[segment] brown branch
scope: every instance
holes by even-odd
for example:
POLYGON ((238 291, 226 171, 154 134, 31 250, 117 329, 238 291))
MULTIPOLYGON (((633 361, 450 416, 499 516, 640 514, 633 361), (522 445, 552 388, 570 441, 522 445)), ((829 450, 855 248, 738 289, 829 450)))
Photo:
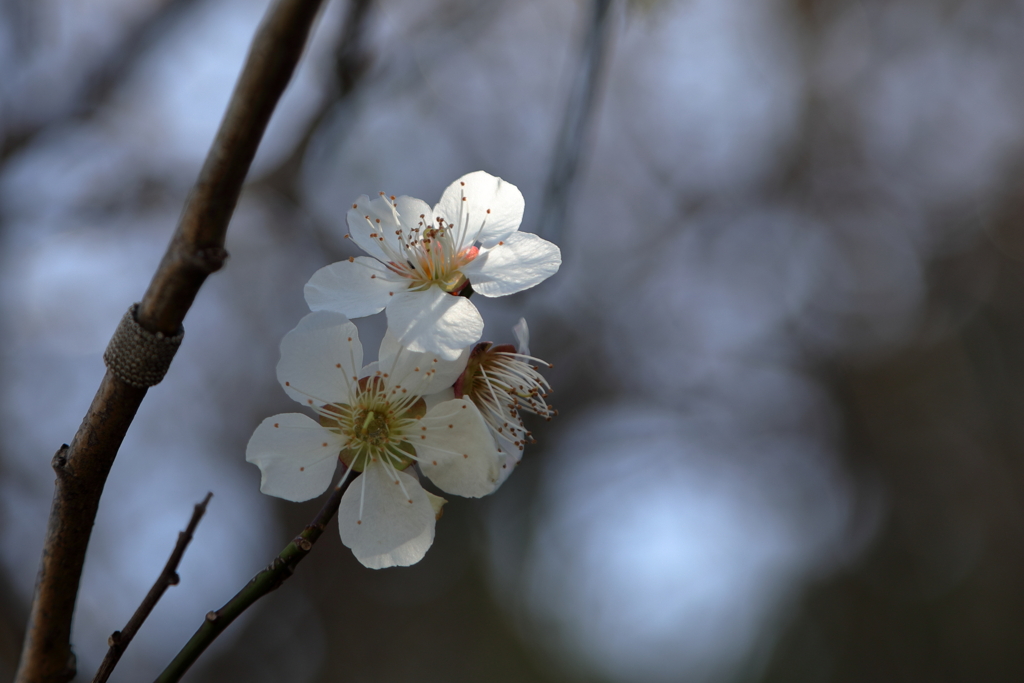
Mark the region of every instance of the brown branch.
POLYGON ((227 603, 218 610, 209 612, 201 626, 156 680, 156 683, 173 683, 179 680, 206 649, 232 622, 259 599, 277 588, 292 575, 296 566, 310 551, 325 529, 327 524, 337 511, 345 491, 352 480, 346 473, 341 482, 334 490, 317 515, 298 537, 288 544, 267 568, 260 572, 227 603))
MULTIPOLYGON (((177 331, 206 276, 220 268, 226 256, 223 246, 226 229, 253 157, 272 112, 299 59, 322 0, 277 0, 270 8, 256 34, 228 108, 197 181, 185 205, 178 227, 139 308, 138 322, 149 331, 172 335, 177 331)), ((75 662, 70 643, 71 622, 88 542, 105 481, 121 443, 147 390, 128 385, 107 372, 73 441, 59 451, 53 462, 57 478, 39 573, 16 683, 64 683, 75 676, 75 662)))
POLYGON ((194 506, 194 511, 185 531, 179 533, 176 545, 162 572, 136 611, 122 630, 114 632, 108 640, 109 650, 93 678, 93 683, 105 683, 139 629, 168 587, 180 583, 177 568, 188 546, 213 494, 209 492, 202 502, 194 506))

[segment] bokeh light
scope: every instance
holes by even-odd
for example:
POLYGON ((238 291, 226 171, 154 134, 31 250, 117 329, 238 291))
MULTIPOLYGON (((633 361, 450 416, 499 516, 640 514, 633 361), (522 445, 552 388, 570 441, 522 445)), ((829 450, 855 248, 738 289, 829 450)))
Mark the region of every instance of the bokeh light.
MULTIPOLYGON (((428 558, 412 569, 368 573, 328 533, 292 579, 234 626, 191 674, 192 680, 685 681, 703 682, 1016 681, 1024 677, 1022 514, 1024 510, 1024 324, 1021 162, 1024 151, 1024 4, 1016 0, 945 2, 922 0, 621 0, 612 3, 594 100, 585 114, 578 170, 558 196, 567 217, 547 234, 563 249, 563 269, 540 288, 502 300, 474 299, 487 321, 485 339, 510 343, 512 324, 527 317, 533 353, 548 361, 558 419, 530 424, 537 439, 510 480, 490 500, 449 503, 428 558)), ((73 629, 81 681, 86 679, 156 576, 194 504, 212 489, 213 500, 171 588, 111 680, 152 679, 202 620, 267 563, 315 513, 318 503, 291 505, 258 494, 259 472, 243 461, 246 441, 263 416, 292 409, 273 375, 281 336, 306 313, 301 287, 318 267, 358 253, 345 236, 344 211, 361 193, 409 194, 433 203, 456 176, 482 168, 517 185, 527 198, 523 230, 538 231, 553 208, 545 196, 599 1, 332 0, 268 131, 227 235, 230 260, 203 288, 185 322, 187 336, 166 380, 150 391, 118 457, 97 519, 73 629)), ((170 236, 268 0, 110 0, 88 3, 12 0, 0 4, 0 568, 0 681, 14 674, 54 482, 49 458, 73 436, 103 373, 102 352, 123 311, 141 296, 170 236)), ((356 321, 368 350, 384 335, 381 318, 356 321)))

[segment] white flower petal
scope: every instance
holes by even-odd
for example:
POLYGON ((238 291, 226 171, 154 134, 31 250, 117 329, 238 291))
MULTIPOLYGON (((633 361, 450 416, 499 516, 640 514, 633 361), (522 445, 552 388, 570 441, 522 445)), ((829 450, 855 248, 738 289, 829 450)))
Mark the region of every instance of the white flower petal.
POLYGON ((438 404, 451 400, 455 398, 455 393, 453 387, 449 386, 443 390, 423 396, 427 412, 428 411, 438 404))
POLYGON ((391 298, 391 293, 407 287, 409 281, 398 277, 379 261, 369 257, 358 257, 339 262, 321 268, 313 275, 304 288, 305 300, 312 311, 324 310, 338 312, 353 319, 378 313, 383 310, 391 298))
POLYGON ((362 366, 362 348, 355 325, 341 314, 328 311, 318 311, 306 315, 295 328, 285 335, 281 343, 281 358, 277 366, 277 377, 288 396, 304 405, 322 405, 328 403, 348 403, 350 399, 350 388, 354 383, 352 378, 357 375, 362 366))
POLYGON ((435 515, 435 520, 439 520, 442 515, 443 506, 447 503, 447 500, 442 497, 435 495, 426 490, 425 492, 430 502, 435 515))
POLYGON ((468 497, 479 497, 492 493, 499 479, 500 459, 490 432, 476 407, 468 399, 455 399, 435 406, 420 421, 419 427, 425 427, 419 439, 413 438, 412 442, 420 459, 419 464, 423 473, 445 492, 468 497))
POLYGON ((529 343, 529 329, 524 317, 519 319, 518 323, 513 328, 513 335, 516 340, 516 345, 517 353, 527 356, 530 356, 529 343))
POLYGON ((473 304, 466 297, 453 296, 433 286, 424 291, 411 291, 397 292, 386 309, 388 325, 397 340, 409 350, 435 352, 441 359, 456 360, 463 350, 480 339, 483 329, 483 320, 473 304))
POLYGON ((501 486, 522 459, 525 440, 523 423, 520 417, 511 413, 510 402, 497 402, 498 412, 484 418, 497 449, 499 460, 499 476, 496 488, 501 486), (515 431, 509 430, 510 424, 515 431))
POLYGON ((460 270, 469 279, 474 292, 490 297, 505 296, 533 287, 557 272, 561 264, 560 250, 557 246, 531 233, 516 232, 509 237, 501 244, 483 253, 460 270))
POLYGON ((472 345, 466 345, 455 360, 444 360, 438 356, 438 362, 434 364, 435 371, 425 393, 433 393, 445 389, 450 388, 464 371, 466 367, 472 349, 472 345))
POLYGON ((505 483, 514 470, 518 462, 508 457, 504 457, 499 472, 499 477, 495 487, 495 491, 505 483))
POLYGON ((371 200, 364 194, 356 203, 356 206, 348 211, 347 216, 350 237, 363 251, 383 262, 388 262, 393 259, 388 253, 389 249, 392 253, 398 248, 398 236, 394 233, 401 228, 391 201, 380 196, 371 200))
POLYGON ((352 549, 354 556, 365 566, 376 569, 392 566, 406 566, 419 562, 433 542, 435 519, 434 509, 424 490, 416 479, 403 472, 390 471, 378 462, 367 468, 349 487, 343 496, 338 513, 340 533, 343 544, 352 549))
POLYGON ((507 238, 518 230, 522 220, 525 204, 522 194, 516 186, 483 171, 478 171, 463 176, 446 189, 434 210, 435 214, 442 217, 457 229, 459 248, 473 245, 477 240, 488 248, 507 238))
POLYGON ((304 415, 291 413, 277 415, 267 418, 258 426, 249 441, 246 450, 246 460, 258 466, 261 471, 261 492, 295 502, 305 501, 321 494, 329 487, 337 465, 339 453, 346 443, 342 436, 323 428, 316 421, 304 415))
POLYGON ((434 219, 433 212, 430 206, 422 200, 406 196, 401 196, 395 201, 396 209, 399 214, 403 232, 409 237, 416 239, 422 236, 423 231, 434 226, 434 219))
POLYGON ((415 352, 403 347, 388 328, 382 341, 378 356, 381 371, 389 374, 389 386, 398 384, 421 396, 426 396, 450 387, 466 368, 471 348, 467 346, 455 360, 446 360, 431 352, 415 352))
POLYGON ((359 375, 360 378, 367 377, 374 375, 379 371, 379 363, 375 361, 365 366, 364 366, 359 375))
POLYGON ((499 457, 500 461, 498 481, 495 488, 496 489, 502 485, 508 478, 522 459, 523 451, 522 447, 516 445, 503 434, 495 434, 492 430, 492 435, 499 450, 499 457))

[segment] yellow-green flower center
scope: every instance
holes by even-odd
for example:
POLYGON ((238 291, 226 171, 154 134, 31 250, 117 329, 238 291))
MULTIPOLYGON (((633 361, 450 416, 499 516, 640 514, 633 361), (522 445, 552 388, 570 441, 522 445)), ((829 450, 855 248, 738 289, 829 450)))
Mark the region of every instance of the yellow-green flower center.
POLYGON ((339 454, 340 459, 354 471, 362 472, 371 461, 382 461, 398 470, 404 470, 414 462, 415 450, 409 442, 409 436, 418 420, 425 412, 425 405, 422 399, 417 399, 411 403, 407 401, 390 401, 380 377, 361 379, 352 404, 331 404, 323 406, 320 412, 320 422, 322 426, 346 437, 347 444, 339 454))
POLYGON ((458 249, 450 230, 450 226, 441 223, 438 227, 429 228, 419 237, 400 236, 401 249, 404 254, 404 261, 399 257, 387 264, 390 271, 413 281, 410 291, 423 291, 434 285, 447 292, 456 294, 466 286, 467 279, 460 270, 478 256, 480 250, 474 246, 458 249))

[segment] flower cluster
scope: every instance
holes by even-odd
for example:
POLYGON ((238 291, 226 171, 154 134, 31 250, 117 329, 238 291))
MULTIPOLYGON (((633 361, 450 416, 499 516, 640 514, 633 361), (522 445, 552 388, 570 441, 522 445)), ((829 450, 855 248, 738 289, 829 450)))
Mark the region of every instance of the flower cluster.
POLYGON ((537 369, 544 362, 529 355, 527 324, 522 320, 514 329, 516 346, 479 342, 484 322, 467 295, 502 296, 532 287, 556 272, 561 263, 559 248, 537 236, 518 232, 525 203, 517 187, 481 171, 465 175, 447 188, 433 210, 421 200, 405 197, 360 198, 348 213, 349 237, 369 255, 326 266, 315 273, 304 290, 311 311, 283 338, 276 376, 287 394, 314 414, 286 413, 267 418, 256 429, 247 446, 246 459, 261 468, 261 492, 293 501, 305 501, 329 489, 339 460, 345 467, 344 478, 357 474, 342 498, 338 514, 342 541, 366 567, 408 566, 421 560, 433 541, 435 524, 445 500, 422 487, 421 475, 444 493, 477 498, 496 491, 519 461, 525 444, 533 439, 521 420, 524 410, 548 419, 556 413, 545 401, 551 387, 537 369), (363 365, 363 351, 355 325, 349 319, 385 311, 389 325, 375 362, 363 365))

